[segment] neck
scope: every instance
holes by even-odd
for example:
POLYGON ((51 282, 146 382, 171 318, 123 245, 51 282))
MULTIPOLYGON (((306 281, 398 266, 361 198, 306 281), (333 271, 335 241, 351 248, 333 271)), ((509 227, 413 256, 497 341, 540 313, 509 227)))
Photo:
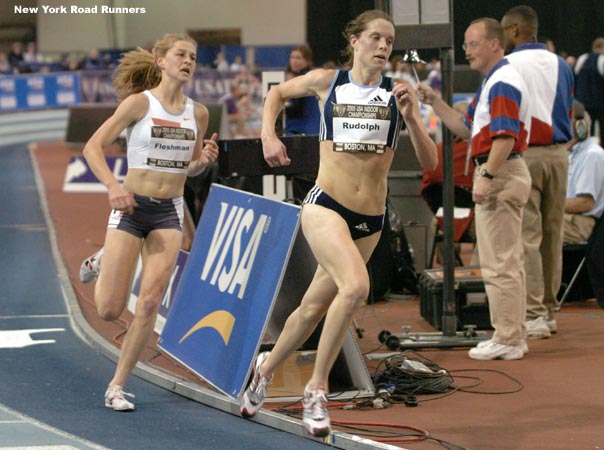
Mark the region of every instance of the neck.
POLYGON ((352 80, 359 84, 366 85, 371 85, 379 83, 381 76, 381 71, 377 70, 363 70, 363 69, 353 65, 351 71, 351 76, 352 80))
POLYGON ((183 90, 181 84, 172 80, 163 79, 160 83, 154 90, 157 96, 164 102, 168 104, 182 104, 184 101, 184 95, 183 90))

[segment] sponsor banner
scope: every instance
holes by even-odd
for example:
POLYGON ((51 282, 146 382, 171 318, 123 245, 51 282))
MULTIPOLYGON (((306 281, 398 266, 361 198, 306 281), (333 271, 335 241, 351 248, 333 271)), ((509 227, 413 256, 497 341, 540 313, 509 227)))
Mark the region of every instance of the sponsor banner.
POLYGON ((45 109, 55 107, 66 107, 80 102, 79 77, 78 73, 70 73, 47 74, 4 76, 0 78, 0 112, 22 110, 45 109))
MULTIPOLYGON (((66 169, 66 171, 63 188, 63 192, 75 192, 94 193, 107 192, 105 187, 96 177, 88 165, 83 156, 72 156, 66 169)), ((107 156, 106 159, 109 167, 118 181, 123 182, 127 172, 127 158, 122 156, 107 156)))
POLYGON ((159 347, 231 398, 237 398, 245 386, 256 353, 260 345, 275 300, 278 294, 299 225, 300 207, 218 185, 213 183, 197 229, 195 239, 166 322, 158 342, 159 347))
MULTIPOLYGON (((197 69, 192 78, 184 87, 184 94, 201 103, 218 102, 225 96, 231 92, 230 86, 239 72, 221 72, 216 70, 206 69, 197 69)), ((94 70, 90 71, 81 71, 81 94, 82 102, 97 103, 116 103, 115 91, 112 85, 112 71, 106 70, 94 70)), ((262 105, 262 86, 260 84, 248 86, 250 96, 254 105, 262 105)))

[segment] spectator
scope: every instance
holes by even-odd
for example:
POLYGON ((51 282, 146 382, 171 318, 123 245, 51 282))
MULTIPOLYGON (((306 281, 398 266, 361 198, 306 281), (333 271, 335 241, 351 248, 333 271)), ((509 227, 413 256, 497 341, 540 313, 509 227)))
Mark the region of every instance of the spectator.
POLYGON ((236 56, 235 57, 233 63, 230 65, 229 70, 233 72, 239 72, 243 66, 242 57, 238 55, 236 56))
POLYGON ((566 201, 564 208, 564 243, 571 243, 585 242, 590 237, 597 219, 602 216, 604 209, 604 149, 597 143, 597 139, 590 136, 590 121, 589 114, 584 111, 583 105, 575 101, 573 126, 574 138, 569 153, 569 170, 566 201))
POLYGON ((39 63, 43 62, 43 56, 39 53, 37 52, 36 45, 34 42, 29 42, 26 47, 26 51, 23 56, 24 62, 29 63, 39 63))
POLYGON ((0 73, 3 74, 11 74, 13 71, 12 66, 8 60, 8 56, 5 52, 1 51, 0 52, 0 73))
POLYGON ((219 51, 216 56, 215 61, 214 59, 213 64, 214 68, 220 72, 225 72, 229 71, 229 66, 228 62, 225 58, 223 52, 219 51))
POLYGON ((260 117, 258 112, 256 112, 257 117, 254 117, 254 109, 251 104, 249 94, 245 91, 241 91, 237 83, 231 81, 230 88, 230 92, 219 100, 225 104, 230 131, 233 138, 241 138, 252 137, 253 133, 248 128, 247 124, 248 120, 257 119, 260 117))
POLYGON ((87 70, 96 70, 105 69, 105 64, 97 48, 92 48, 89 52, 87 56, 84 60, 82 65, 82 69, 87 70))
MULTIPOLYGON (((305 134, 303 135, 310 135, 319 134, 320 114, 317 98, 313 96, 290 99, 285 105, 285 136, 305 134)), ((288 78, 293 78, 299 76, 303 76, 311 70, 312 62, 312 51, 307 45, 302 45, 292 49, 286 69, 286 73, 289 74, 288 78)))
MULTIPOLYGON (((284 108, 285 114, 285 124, 284 135, 288 136, 297 135, 319 135, 321 115, 318 102, 318 98, 314 96, 304 96, 306 97, 292 98, 287 101, 284 108)), ((311 48, 305 45, 301 45, 292 49, 286 69, 287 79, 304 76, 311 70, 313 57, 311 48)), ((305 197, 309 190, 314 186, 316 179, 316 174, 312 173, 300 173, 292 178, 292 190, 294 198, 301 202, 305 197)))
POLYGON ((592 120, 590 134, 595 137, 595 122, 598 122, 599 128, 599 141, 600 145, 604 145, 604 38, 599 37, 592 42, 592 52, 583 54, 577 59, 574 71, 576 78, 576 87, 575 94, 577 99, 584 105, 592 120))
POLYGON ((444 102, 431 88, 423 84, 418 84, 419 100, 431 104, 446 126, 456 135, 470 139, 474 165, 473 200, 475 204, 475 222, 482 274, 489 303, 491 323, 495 330, 491 339, 482 342, 468 352, 471 358, 481 360, 502 359, 506 360, 521 359, 528 350, 525 338, 525 281, 522 240, 522 214, 530 192, 531 178, 522 154, 528 145, 529 107, 529 91, 521 76, 504 58, 504 32, 500 23, 491 18, 482 18, 473 21, 465 31, 463 47, 471 68, 481 73, 485 78, 465 115, 461 115, 444 102))
POLYGON ((552 38, 547 37, 543 37, 542 36, 541 41, 546 46, 547 50, 553 53, 556 53, 556 47, 555 43, 552 38))
POLYGON ((240 95, 246 92, 253 96, 257 93, 257 91, 260 87, 260 82, 258 78, 252 75, 247 65, 241 65, 239 70, 239 74, 234 77, 233 81, 237 86, 240 95))
POLYGON ((534 9, 524 4, 510 9, 502 18, 501 23, 504 30, 506 51, 510 52, 506 58, 520 74, 528 87, 530 94, 529 110, 530 120, 529 146, 524 155, 532 179, 530 197, 524 210, 522 234, 524 245, 524 264, 526 276, 526 326, 528 338, 546 338, 557 331, 556 317, 559 307, 557 296, 561 282, 562 268, 562 228, 564 203, 568 171, 567 142, 572 139, 571 118, 573 95, 573 75, 565 61, 542 44, 536 42, 539 20, 534 9))
POLYGON ((11 50, 8 55, 8 59, 13 69, 13 70, 20 71, 20 67, 22 62, 24 61, 23 48, 22 44, 19 42, 14 42, 11 47, 11 50))

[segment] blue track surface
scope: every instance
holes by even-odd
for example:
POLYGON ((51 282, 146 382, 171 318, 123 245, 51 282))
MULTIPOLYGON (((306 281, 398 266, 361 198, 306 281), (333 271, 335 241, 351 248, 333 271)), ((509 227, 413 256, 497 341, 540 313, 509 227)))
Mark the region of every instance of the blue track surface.
POLYGON ((0 449, 7 446, 60 445, 84 449, 104 447, 117 450, 157 449, 184 450, 276 449, 325 449, 325 445, 258 424, 195 402, 133 376, 129 381, 127 390, 136 394, 139 407, 135 413, 116 413, 104 407, 103 395, 106 384, 113 374, 114 363, 80 340, 71 326, 52 253, 45 219, 40 205, 29 154, 25 146, 0 147, 0 163, 3 168, 0 184, 3 200, 0 216, 0 449), (45 332, 20 331, 21 335, 36 340, 56 341, 18 348, 17 330, 53 329, 45 332), (7 419, 6 407, 28 418, 23 422, 28 428, 7 419), (30 418, 73 436, 68 436, 28 422, 30 418), (73 435, 89 442, 74 440, 73 435))

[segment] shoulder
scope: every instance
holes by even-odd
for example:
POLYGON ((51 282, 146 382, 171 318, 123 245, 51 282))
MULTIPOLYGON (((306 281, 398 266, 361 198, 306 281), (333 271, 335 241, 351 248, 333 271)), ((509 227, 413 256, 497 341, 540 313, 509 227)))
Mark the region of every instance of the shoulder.
POLYGON ((295 77, 280 85, 283 93, 289 97, 296 97, 314 95, 321 97, 327 93, 331 86, 337 71, 333 69, 323 69, 322 68, 312 70, 301 76, 295 77))
POLYGON ((338 71, 339 70, 333 69, 327 69, 320 68, 314 69, 309 71, 302 76, 296 78, 305 78, 312 83, 321 84, 331 84, 338 71))
POLYGON ((494 85, 496 84, 509 85, 524 92, 528 90, 522 76, 519 72, 513 65, 506 61, 507 63, 503 64, 494 71, 489 79, 489 84, 494 85))
POLYGON ((127 118, 131 121, 136 121, 142 119, 149 109, 149 99, 142 91, 141 93, 131 94, 119 104, 116 110, 115 115, 123 118, 127 118))
POLYGON ((209 112, 207 107, 199 102, 193 101, 195 116, 195 117, 198 122, 201 121, 207 121, 209 116, 209 112))

